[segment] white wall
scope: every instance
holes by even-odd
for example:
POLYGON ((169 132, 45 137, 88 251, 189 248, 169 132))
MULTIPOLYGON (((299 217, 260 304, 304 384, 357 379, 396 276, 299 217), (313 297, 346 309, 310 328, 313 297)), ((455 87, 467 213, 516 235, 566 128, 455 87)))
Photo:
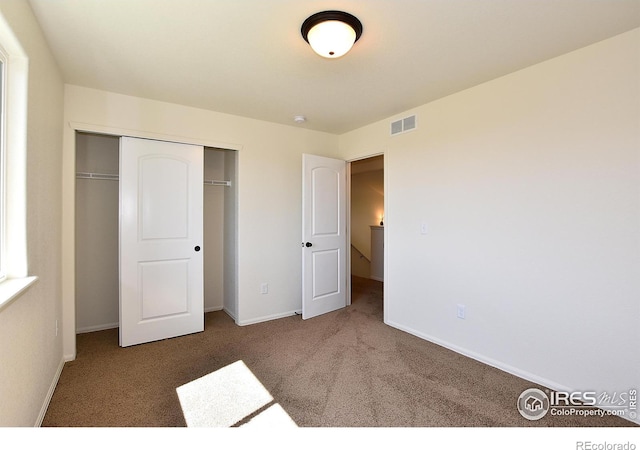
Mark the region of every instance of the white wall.
POLYGON ((640 149, 640 29, 624 34, 400 114, 418 114, 418 130, 389 138, 389 119, 340 136, 341 153, 347 158, 385 151, 386 222, 385 317, 387 323, 553 388, 618 392, 640 386, 640 149), (456 319, 456 304, 466 304, 467 320, 456 319), (428 234, 420 234, 421 222, 428 223, 428 234))
MULTIPOLYGON (((238 246, 237 271, 237 322, 242 325, 292 314, 301 309, 301 175, 302 153, 312 153, 327 156, 337 156, 338 138, 334 135, 285 126, 203 110, 74 86, 68 84, 65 88, 65 114, 63 180, 63 294, 64 316, 67 321, 72 320, 74 312, 74 282, 73 278, 74 256, 74 181, 75 129, 170 140, 238 151, 237 170, 237 190, 238 212, 237 232, 238 246), (269 283, 269 294, 260 295, 260 283, 269 283)), ((65 358, 75 358, 75 336, 72 329, 65 327, 64 338, 65 358)))
POLYGON ((13 31, 29 59, 27 127, 27 225, 28 273, 39 277, 39 281, 18 298, 0 310, 0 426, 34 426, 40 423, 56 380, 62 368, 62 335, 56 336, 56 320, 61 320, 61 193, 60 176, 62 149, 62 130, 63 84, 55 63, 27 2, 0 2, 0 12, 13 31))

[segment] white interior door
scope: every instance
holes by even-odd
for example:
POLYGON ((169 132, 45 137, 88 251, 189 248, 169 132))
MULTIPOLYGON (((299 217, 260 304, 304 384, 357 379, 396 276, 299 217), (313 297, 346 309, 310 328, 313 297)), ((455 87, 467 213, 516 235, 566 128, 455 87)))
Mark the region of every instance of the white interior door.
POLYGON ((203 267, 203 165, 204 149, 200 146, 123 137, 120 146, 120 346, 128 346, 203 331, 204 327, 203 267))
POLYGON ((303 319, 311 318, 346 306, 347 299, 346 260, 347 247, 346 212, 346 161, 305 154, 303 158, 303 245, 302 249, 303 291, 302 313, 303 319))

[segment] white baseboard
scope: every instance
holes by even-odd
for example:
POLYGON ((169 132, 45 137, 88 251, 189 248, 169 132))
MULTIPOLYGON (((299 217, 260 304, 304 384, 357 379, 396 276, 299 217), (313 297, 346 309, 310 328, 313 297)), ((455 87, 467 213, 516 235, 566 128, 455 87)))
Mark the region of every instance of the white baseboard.
POLYGON ((98 331, 101 331, 109 329, 118 328, 119 326, 119 321, 114 323, 102 324, 93 326, 80 328, 76 329, 76 334, 80 334, 98 331))
POLYGON ((223 310, 228 316, 232 318, 234 322, 237 322, 237 318, 235 314, 234 314, 227 308, 223 308, 223 310))
MULTIPOLYGON (((430 342, 448 349, 460 354, 528 381, 545 387, 554 391, 573 392, 577 390, 529 372, 488 357, 458 346, 421 332, 394 322, 385 320, 385 324, 398 329, 430 342)), ((630 422, 640 424, 640 417, 635 420, 626 417, 621 417, 630 422)), ((514 402, 514 411, 515 409, 515 400, 514 402)))
POLYGON ((204 311, 206 313, 218 311, 220 311, 224 309, 221 305, 220 307, 216 306, 217 307, 213 307, 205 308, 204 311))
POLYGON ((36 422, 35 427, 41 427, 43 421, 47 411, 49 405, 62 372, 65 363, 65 359, 61 359, 55 374, 48 390, 47 394, 45 398, 36 422))
POLYGON ((287 312, 266 316, 258 317, 253 319, 242 321, 236 321, 237 325, 243 326, 269 321, 301 314, 300 310, 295 310, 287 312))

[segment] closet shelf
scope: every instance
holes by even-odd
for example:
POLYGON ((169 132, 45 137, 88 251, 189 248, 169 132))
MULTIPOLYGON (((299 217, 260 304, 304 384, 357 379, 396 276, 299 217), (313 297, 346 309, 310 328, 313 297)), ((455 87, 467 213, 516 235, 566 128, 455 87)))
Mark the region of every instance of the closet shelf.
MULTIPOLYGON (((89 172, 76 172, 76 178, 83 179, 106 180, 119 180, 119 175, 117 174, 93 173, 89 172)), ((204 180, 204 185, 219 186, 224 186, 231 187, 231 181, 225 180, 204 180)))

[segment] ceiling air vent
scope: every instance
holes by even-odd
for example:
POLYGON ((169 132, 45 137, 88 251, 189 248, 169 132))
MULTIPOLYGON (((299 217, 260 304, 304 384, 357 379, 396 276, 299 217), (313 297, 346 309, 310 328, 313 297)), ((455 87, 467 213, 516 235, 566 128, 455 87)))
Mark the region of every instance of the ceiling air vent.
POLYGON ((391 135, 395 135, 407 132, 416 129, 416 116, 412 115, 402 119, 395 121, 391 123, 391 135))

